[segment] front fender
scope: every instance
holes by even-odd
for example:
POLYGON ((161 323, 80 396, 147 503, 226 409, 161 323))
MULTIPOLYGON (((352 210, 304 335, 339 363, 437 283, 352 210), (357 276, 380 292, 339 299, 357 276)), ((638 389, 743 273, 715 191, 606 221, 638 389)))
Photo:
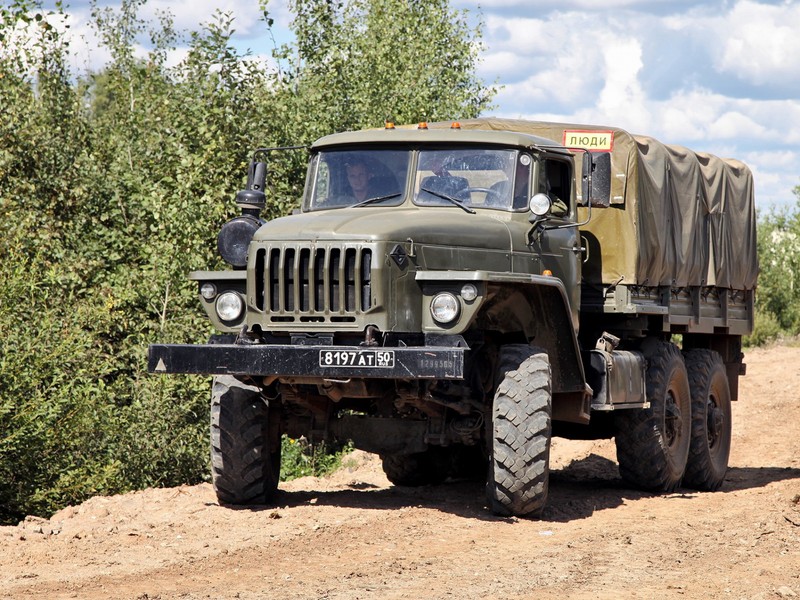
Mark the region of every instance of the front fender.
MULTIPOLYGON (((459 291, 464 283, 474 283, 480 294, 472 303, 462 302, 462 315, 458 323, 448 328, 439 327, 429 316, 425 324, 426 331, 453 334, 460 334, 472 327, 504 333, 522 333, 530 343, 545 349, 550 357, 554 394, 584 394, 587 388, 577 335, 565 286, 559 279, 550 276, 483 271, 421 271, 415 275, 423 290, 423 302, 428 304, 437 291, 459 291)), ((428 307, 423 306, 425 314, 429 315, 428 307)))

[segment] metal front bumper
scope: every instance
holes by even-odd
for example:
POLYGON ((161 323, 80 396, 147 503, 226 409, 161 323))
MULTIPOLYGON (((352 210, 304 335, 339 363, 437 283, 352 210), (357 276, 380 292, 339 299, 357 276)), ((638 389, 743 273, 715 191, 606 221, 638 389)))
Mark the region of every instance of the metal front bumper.
POLYGON ((220 375, 224 374, 290 377, 317 377, 323 379, 362 378, 399 379, 463 379, 466 348, 444 347, 427 347, 368 348, 356 346, 262 345, 209 344, 199 345, 182 345, 156 344, 149 347, 148 371, 152 373, 186 373, 220 375), (356 364, 337 366, 327 366, 322 363, 326 352, 343 353, 355 353, 356 357, 371 352, 392 352, 391 366, 360 366, 356 364))

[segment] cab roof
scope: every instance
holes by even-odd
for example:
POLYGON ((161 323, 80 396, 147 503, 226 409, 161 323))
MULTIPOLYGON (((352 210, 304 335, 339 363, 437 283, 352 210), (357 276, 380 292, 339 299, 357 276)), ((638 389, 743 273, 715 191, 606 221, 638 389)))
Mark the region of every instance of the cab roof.
POLYGON ((341 146, 368 144, 384 145, 395 144, 406 144, 415 145, 438 144, 496 145, 508 147, 520 147, 533 150, 537 149, 569 154, 569 150, 551 140, 531 134, 512 131, 498 131, 451 128, 441 128, 440 123, 427 129, 421 129, 416 126, 399 126, 393 129, 375 129, 334 134, 326 136, 314 142, 311 147, 312 150, 341 146))

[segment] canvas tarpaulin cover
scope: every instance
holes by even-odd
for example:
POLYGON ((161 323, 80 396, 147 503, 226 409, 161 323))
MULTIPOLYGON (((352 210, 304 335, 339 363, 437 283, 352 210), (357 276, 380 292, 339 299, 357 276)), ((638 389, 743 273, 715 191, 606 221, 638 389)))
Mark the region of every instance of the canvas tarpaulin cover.
MULTIPOLYGON (((461 121, 462 129, 484 129, 525 133, 548 139, 576 150, 576 173, 581 174, 582 149, 611 152, 611 205, 607 208, 592 208, 590 222, 581 229, 592 250, 584 267, 584 279, 587 283, 682 287, 693 286, 713 286, 743 290, 754 288, 758 270, 756 246, 753 176, 744 163, 661 143, 649 137, 632 135, 620 128, 572 124, 486 118, 461 121), (607 146, 592 147, 595 143, 607 146)), ((451 127, 448 121, 430 127, 451 127)), ((584 219, 588 209, 582 208, 580 212, 584 219)))

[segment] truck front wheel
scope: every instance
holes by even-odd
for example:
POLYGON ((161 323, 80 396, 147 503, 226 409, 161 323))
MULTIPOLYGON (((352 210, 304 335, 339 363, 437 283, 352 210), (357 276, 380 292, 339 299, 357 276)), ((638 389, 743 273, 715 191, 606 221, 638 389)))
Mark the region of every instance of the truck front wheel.
POLYGON ((671 492, 681 484, 689 452, 691 425, 691 399, 686 368, 681 352, 674 344, 659 342, 648 356, 649 365, 646 374, 646 395, 651 407, 644 409, 627 409, 618 411, 615 415, 615 424, 617 457, 622 478, 636 487, 658 492, 671 492))
POLYGON ((538 516, 544 508, 547 498, 549 483, 549 459, 551 435, 551 373, 548 355, 543 350, 522 344, 509 344, 501 347, 496 375, 497 384, 493 404, 488 447, 490 453, 486 488, 489 507, 496 515, 538 516))
POLYGON ((280 443, 279 410, 269 406, 261 393, 261 389, 232 376, 218 376, 213 379, 211 410, 211 452, 212 482, 220 503, 236 505, 269 503, 273 498, 278 486, 281 454, 280 443))
POLYGON ((693 349, 685 355, 692 400, 692 425, 690 450, 684 482, 688 487, 708 491, 716 491, 722 484, 727 470, 731 441, 731 399, 726 370, 722 358, 717 352, 703 349, 693 349))

